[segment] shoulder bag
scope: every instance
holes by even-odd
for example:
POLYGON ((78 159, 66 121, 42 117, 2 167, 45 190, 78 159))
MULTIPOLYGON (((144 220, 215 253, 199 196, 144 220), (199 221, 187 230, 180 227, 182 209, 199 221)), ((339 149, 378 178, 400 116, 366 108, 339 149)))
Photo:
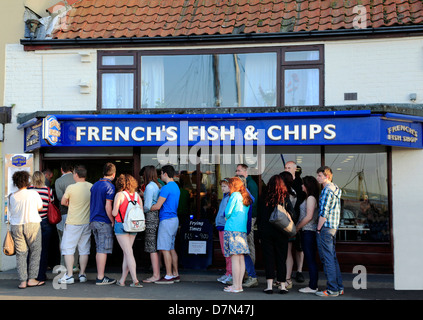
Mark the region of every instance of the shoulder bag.
POLYGON ((53 202, 51 202, 50 192, 50 188, 48 188, 48 200, 49 202, 48 207, 47 218, 49 222, 49 223, 54 225, 60 222, 62 219, 61 213, 59 209, 53 202))
POLYGON ((270 214, 269 222, 279 230, 284 233, 289 237, 292 237, 296 235, 296 228, 294 223, 290 215, 286 209, 284 204, 278 204, 275 208, 271 215, 270 214))
POLYGON ((7 256, 12 256, 16 254, 15 249, 14 241, 12 235, 10 228, 9 216, 9 212, 7 215, 8 221, 6 222, 7 224, 7 231, 3 244, 3 253, 7 256))

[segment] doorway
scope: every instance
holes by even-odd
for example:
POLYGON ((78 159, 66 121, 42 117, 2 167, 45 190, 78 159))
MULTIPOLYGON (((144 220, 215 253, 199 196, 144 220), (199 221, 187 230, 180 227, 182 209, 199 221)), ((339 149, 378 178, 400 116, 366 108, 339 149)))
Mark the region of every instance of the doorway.
MULTIPOLYGON (((108 162, 114 163, 117 169, 116 176, 127 173, 133 175, 139 182, 139 169, 134 167, 134 163, 133 158, 121 158, 117 160, 109 158, 93 158, 85 159, 77 158, 55 159, 48 159, 44 158, 42 162, 42 169, 50 169, 53 173, 53 177, 51 184, 54 190, 54 183, 61 175, 60 166, 62 161, 68 161, 74 164, 82 164, 86 166, 87 170, 87 181, 93 184, 103 177, 103 166, 108 162)), ((56 265, 60 264, 60 245, 57 233, 54 233, 51 240, 49 255, 49 267, 53 268, 56 265)), ((147 260, 144 253, 144 237, 142 232, 136 238, 133 248, 138 267, 150 262, 148 258, 147 260)), ((121 267, 123 259, 122 251, 114 235, 113 253, 108 256, 106 267, 121 267)), ((94 237, 92 235, 91 242, 91 250, 88 265, 87 267, 95 270, 96 266, 95 258, 96 254, 96 249, 94 237)))
POLYGON ((56 159, 52 160, 48 159, 44 159, 42 167, 44 169, 50 169, 53 173, 52 185, 54 185, 55 180, 61 176, 60 165, 62 161, 68 161, 74 164, 81 164, 85 166, 87 170, 87 181, 94 184, 98 180, 103 177, 103 167, 107 162, 111 162, 115 164, 117 171, 117 176, 123 173, 128 173, 132 175, 138 180, 138 173, 134 167, 134 163, 133 159, 125 159, 119 160, 99 158, 90 158, 88 159, 56 159))

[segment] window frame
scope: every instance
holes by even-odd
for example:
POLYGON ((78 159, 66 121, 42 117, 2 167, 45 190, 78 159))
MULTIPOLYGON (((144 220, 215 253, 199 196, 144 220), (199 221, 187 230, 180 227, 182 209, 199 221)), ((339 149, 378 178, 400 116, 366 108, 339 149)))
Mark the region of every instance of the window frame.
POLYGON ((285 100, 285 70, 302 69, 319 69, 319 104, 315 105, 305 106, 308 107, 324 107, 324 54, 323 45, 309 45, 307 46, 289 46, 281 48, 281 72, 280 70, 281 78, 280 89, 281 91, 279 95, 281 97, 280 106, 282 108, 289 108, 302 107, 300 106, 285 106, 284 102, 285 100), (319 60, 303 61, 285 61, 285 52, 295 52, 298 51, 319 51, 319 60))
MULTIPOLYGON (((252 53, 265 53, 272 52, 276 53, 276 82, 277 86, 276 107, 261 106, 256 108, 290 108, 299 106, 284 106, 284 74, 286 69, 307 69, 312 68, 319 69, 319 104, 307 107, 324 107, 324 62, 323 51, 324 45, 306 45, 276 47, 232 48, 194 49, 183 49, 171 51, 167 50, 98 50, 97 55, 97 111, 112 110, 137 111, 144 110, 141 106, 141 56, 148 56, 179 55, 241 54, 252 53), (105 73, 134 73, 134 104, 133 108, 116 109, 106 108, 102 109, 102 75, 105 73), (319 60, 311 61, 285 61, 285 52, 300 51, 319 51, 319 60), (134 65, 102 65, 103 56, 134 56, 134 65)), ((180 110, 183 108, 176 108, 175 109, 180 110)), ((242 108, 251 108, 249 107, 239 107, 242 108)), ((156 108, 148 108, 153 110, 156 108)))
POLYGON ((136 51, 117 51, 99 51, 97 61, 97 111, 112 110, 121 110, 130 111, 137 110, 139 104, 137 100, 139 95, 137 92, 138 90, 138 84, 139 80, 138 69, 136 58, 136 51), (102 76, 104 74, 109 74, 112 73, 132 73, 134 76, 134 82, 133 86, 134 90, 133 95, 133 108, 102 108, 102 89, 103 91, 102 76), (104 56, 134 56, 134 65, 103 65, 102 62, 104 56))

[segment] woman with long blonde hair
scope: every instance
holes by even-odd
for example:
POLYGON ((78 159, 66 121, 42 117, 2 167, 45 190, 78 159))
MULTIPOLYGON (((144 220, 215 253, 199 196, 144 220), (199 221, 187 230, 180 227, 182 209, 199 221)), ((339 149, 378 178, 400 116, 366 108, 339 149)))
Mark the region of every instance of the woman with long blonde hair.
POLYGON ((229 179, 230 198, 225 209, 225 215, 226 221, 224 229, 224 255, 231 258, 232 268, 233 285, 224 288, 224 292, 238 293, 243 291, 242 286, 242 281, 245 271, 245 267, 244 254, 249 254, 249 250, 247 240, 247 227, 248 213, 252 200, 242 180, 237 177, 229 179))
POLYGON ((37 279, 38 281, 45 282, 47 278, 46 274, 48 266, 48 258, 49 248, 51 236, 55 229, 55 226, 50 224, 48 220, 47 216, 49 201, 53 202, 54 200, 52 189, 51 189, 45 185, 45 175, 40 171, 35 171, 32 176, 31 180, 32 184, 28 189, 28 190, 32 189, 38 192, 43 202, 43 209, 39 211, 39 213, 41 220, 41 231, 42 247, 39 271, 37 279))

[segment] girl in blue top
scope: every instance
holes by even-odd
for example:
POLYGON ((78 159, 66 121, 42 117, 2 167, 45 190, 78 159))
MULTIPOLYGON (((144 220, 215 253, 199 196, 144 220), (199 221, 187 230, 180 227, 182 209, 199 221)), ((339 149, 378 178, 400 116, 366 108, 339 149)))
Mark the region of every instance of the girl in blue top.
POLYGON ((238 293, 243 291, 242 286, 242 281, 245 271, 245 267, 244 254, 249 254, 249 250, 247 240, 247 229, 248 213, 252 200, 242 180, 237 177, 229 179, 230 197, 228 203, 225 209, 225 213, 226 223, 224 229, 224 253, 225 257, 231 257, 232 269, 233 285, 224 288, 225 293, 226 292, 238 293))
MULTIPOLYGON (((218 231, 221 249, 223 256, 224 254, 224 229, 226 222, 225 213, 225 209, 227 205, 230 195, 229 182, 230 178, 226 178, 222 180, 221 179, 220 184, 223 195, 215 221, 216 228, 218 231)), ((232 274, 231 257, 225 257, 226 267, 226 273, 216 280, 225 284, 229 281, 233 282, 232 281, 232 274)))

